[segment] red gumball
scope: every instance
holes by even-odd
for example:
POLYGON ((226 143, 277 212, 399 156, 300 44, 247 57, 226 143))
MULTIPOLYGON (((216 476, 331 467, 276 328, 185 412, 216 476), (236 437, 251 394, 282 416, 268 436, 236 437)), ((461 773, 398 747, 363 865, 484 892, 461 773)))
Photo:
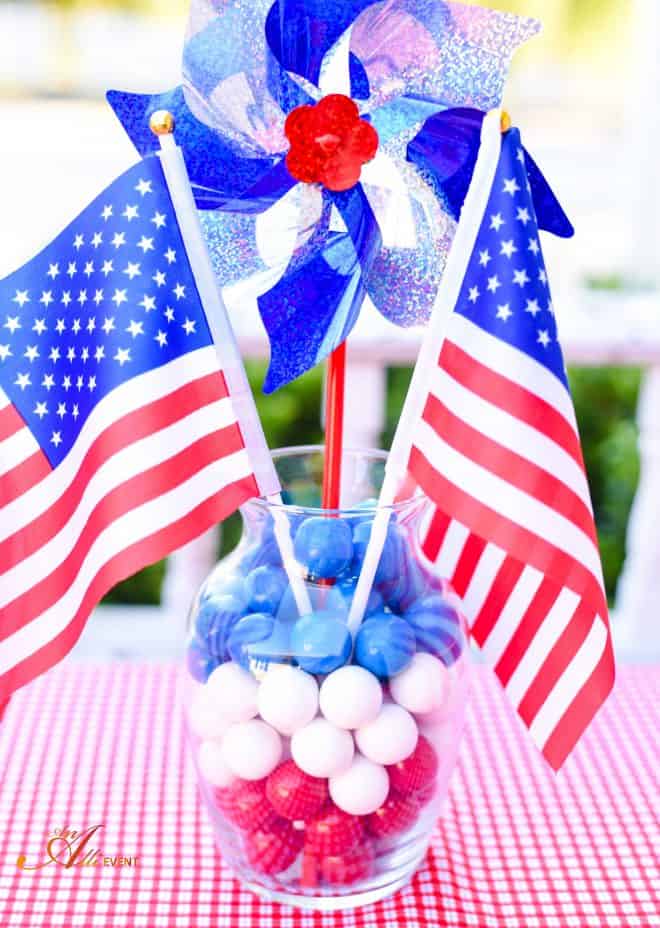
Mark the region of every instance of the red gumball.
POLYGON ((420 804, 415 795, 402 795, 394 793, 389 795, 385 801, 377 810, 366 817, 366 827, 370 834, 377 838, 390 838, 407 830, 414 824, 418 817, 420 804))
POLYGON ((263 828, 267 828, 276 822, 279 818, 267 798, 265 790, 266 779, 256 781, 238 780, 227 789, 218 789, 214 791, 215 802, 228 820, 240 829, 248 832, 263 828))
POLYGON ((295 829, 290 823, 280 819, 277 827, 271 830, 258 830, 245 835, 245 850, 247 859, 251 866, 260 872, 267 875, 275 875, 287 869, 291 866, 302 849, 303 843, 303 833, 295 829))
POLYGON ((365 879, 372 875, 375 862, 375 853, 372 843, 365 839, 360 845, 347 853, 324 857, 321 862, 320 869, 322 879, 328 883, 336 885, 348 886, 365 879))
POLYGON ((408 794, 422 789, 435 780, 438 768, 438 759, 435 751, 428 739, 420 734, 414 752, 403 760, 387 767, 391 787, 399 793, 408 794))
POLYGON ((427 804, 435 795, 437 787, 437 781, 434 779, 421 789, 414 793, 415 799, 419 802, 420 806, 427 804))
POLYGON ((291 821, 308 821, 318 815, 328 800, 329 794, 327 780, 310 776, 301 770, 292 759, 279 765, 268 777, 266 783, 266 795, 276 813, 291 821))
POLYGON ((363 836, 364 831, 361 821, 355 816, 347 814, 331 804, 315 819, 308 823, 305 832, 305 841, 306 851, 322 858, 329 856, 342 855, 353 849, 363 836))

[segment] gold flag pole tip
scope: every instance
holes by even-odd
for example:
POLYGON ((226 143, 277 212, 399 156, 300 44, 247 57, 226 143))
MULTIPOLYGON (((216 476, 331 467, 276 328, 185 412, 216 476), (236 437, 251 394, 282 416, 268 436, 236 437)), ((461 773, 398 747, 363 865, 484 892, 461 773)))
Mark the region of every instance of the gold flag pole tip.
POLYGON ((500 126, 502 134, 508 132, 512 127, 512 122, 511 117, 508 111, 504 110, 501 112, 500 126))
POLYGON ((173 133, 175 124, 174 116, 168 110, 158 110, 151 114, 149 121, 149 125, 152 132, 157 136, 169 135, 173 133))

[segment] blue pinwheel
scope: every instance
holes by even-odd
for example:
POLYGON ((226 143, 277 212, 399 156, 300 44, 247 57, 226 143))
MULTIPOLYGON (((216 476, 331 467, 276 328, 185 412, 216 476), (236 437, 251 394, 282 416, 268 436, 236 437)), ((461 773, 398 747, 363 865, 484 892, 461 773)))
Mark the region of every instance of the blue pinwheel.
MULTIPOLYGON (((388 320, 404 327, 424 322, 430 314, 476 155, 483 112, 499 105, 513 51, 540 29, 536 21, 478 7, 428 0, 193 0, 183 60, 183 86, 161 94, 147 95, 110 91, 108 98, 141 155, 154 151, 157 144, 147 125, 153 110, 166 108, 175 115, 177 141, 182 148, 218 279, 223 287, 238 285, 242 299, 256 299, 271 344, 271 361, 263 390, 271 392, 320 362, 349 335, 365 302, 371 302, 388 320), (357 102, 361 118, 377 131, 378 149, 347 186, 326 184, 294 168, 284 122, 297 109, 311 107, 332 93, 357 102)), ((541 225, 561 235, 571 234, 571 226, 534 163, 526 156, 541 225)))

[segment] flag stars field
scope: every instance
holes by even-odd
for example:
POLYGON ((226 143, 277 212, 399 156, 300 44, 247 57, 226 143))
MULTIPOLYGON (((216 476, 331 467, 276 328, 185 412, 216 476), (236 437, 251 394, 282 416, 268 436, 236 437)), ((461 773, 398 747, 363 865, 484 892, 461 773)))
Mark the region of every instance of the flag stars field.
POLYGON ((565 373, 557 340, 556 326, 548 291, 548 276, 543 260, 530 192, 527 188, 525 165, 514 153, 505 169, 501 167, 493 185, 470 260, 458 304, 458 312, 517 347, 530 352, 565 382, 565 373))
POLYGON ((0 317, 0 370, 7 371, 14 402, 26 397, 20 411, 27 425, 35 431, 52 461, 64 457, 100 395, 152 363, 164 364, 186 351, 209 343, 210 337, 202 315, 190 268, 186 262, 177 222, 171 220, 171 204, 155 197, 155 184, 143 170, 113 203, 108 198, 91 207, 34 260, 35 267, 28 277, 12 276, 10 292, 5 284, 5 304, 14 310, 0 317), (62 442, 51 443, 51 431, 44 430, 49 415, 54 419, 60 402, 67 411, 58 430, 62 442), (80 397, 76 417, 64 397, 72 392, 80 397), (58 402, 46 404, 50 412, 39 415, 48 394, 58 402), (167 269, 177 266, 177 276, 172 280, 167 269), (90 363, 100 376, 89 378, 90 363), (182 307, 179 315, 166 300, 182 307), (156 293, 164 294, 161 306, 156 293), (144 286, 149 281, 153 292, 144 286))

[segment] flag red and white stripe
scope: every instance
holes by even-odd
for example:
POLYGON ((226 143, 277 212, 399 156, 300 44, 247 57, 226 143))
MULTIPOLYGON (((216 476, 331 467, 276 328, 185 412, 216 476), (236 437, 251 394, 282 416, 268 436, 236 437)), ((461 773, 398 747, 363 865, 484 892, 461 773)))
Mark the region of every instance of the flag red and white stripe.
POLYGON ((614 680, 614 664, 606 598, 591 501, 572 401, 561 354, 519 135, 514 129, 500 140, 498 124, 485 124, 482 147, 448 267, 442 337, 426 343, 435 346, 411 434, 408 468, 412 477, 437 506, 425 533, 423 549, 439 575, 449 579, 462 599, 472 635, 494 669, 536 744, 554 769, 559 768, 611 690, 614 680))
MULTIPOLYGON (((16 690, 59 661, 73 647, 94 607, 116 583, 202 534, 254 496, 279 494, 279 483, 202 235, 181 153, 170 139, 160 158, 147 158, 124 173, 40 254, 0 283, 0 305, 6 313, 0 346, 0 708, 16 690)), ((287 529, 280 544, 291 545, 287 529)))
POLYGON ((453 317, 411 454, 411 473, 437 506, 425 532, 423 549, 439 575, 449 578, 461 598, 472 633, 541 751, 554 768, 559 768, 613 685, 614 667, 608 617, 587 482, 572 408, 549 376, 529 382, 515 350, 502 345, 459 315, 453 317))
POLYGON ((246 500, 260 493, 214 347, 204 347, 118 386, 98 404, 83 427, 73 449, 55 470, 5 394, 0 394, 0 498, 3 502, 0 538, 0 703, 4 703, 12 692, 60 660, 76 642, 94 605, 113 585, 142 566, 158 560, 226 517, 246 500))

